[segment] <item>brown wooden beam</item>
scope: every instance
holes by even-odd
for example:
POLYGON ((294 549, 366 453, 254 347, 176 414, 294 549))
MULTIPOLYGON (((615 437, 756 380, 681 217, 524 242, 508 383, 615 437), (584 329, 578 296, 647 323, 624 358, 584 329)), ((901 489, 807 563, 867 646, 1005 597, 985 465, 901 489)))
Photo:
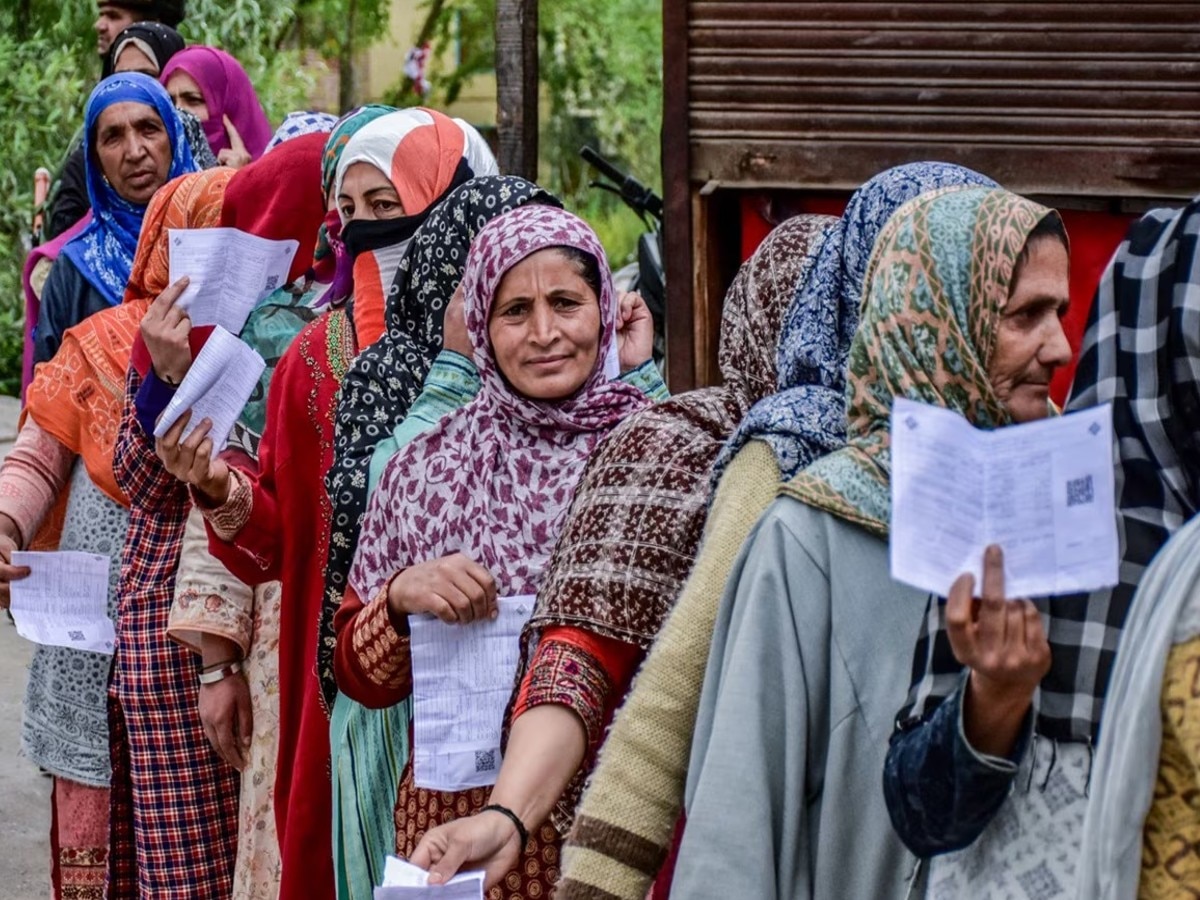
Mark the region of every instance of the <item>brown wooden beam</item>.
POLYGON ((520 176, 536 182, 538 171, 538 0, 496 0, 496 30, 497 124, 499 148, 499 165, 502 172, 520 176))
POLYGON ((678 393, 696 387, 696 356, 693 327, 692 198, 689 185, 690 163, 688 125, 688 36, 689 4, 684 0, 663 0, 664 81, 663 86, 663 161, 665 208, 664 224, 666 296, 667 379, 672 392, 678 393))

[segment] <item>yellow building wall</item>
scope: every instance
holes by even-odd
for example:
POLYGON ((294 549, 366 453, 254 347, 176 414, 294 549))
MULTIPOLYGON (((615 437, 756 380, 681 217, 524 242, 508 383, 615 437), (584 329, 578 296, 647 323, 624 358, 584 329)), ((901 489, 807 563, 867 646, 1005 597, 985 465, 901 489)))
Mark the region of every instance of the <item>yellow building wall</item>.
MULTIPOLYGON (((392 0, 389 24, 389 32, 367 50, 359 67, 359 90, 365 102, 379 100, 402 80, 405 55, 414 44, 426 17, 427 10, 420 0, 392 0)), ((454 104, 443 111, 481 127, 494 127, 496 120, 496 80, 492 72, 474 78, 465 86, 454 104)), ((411 103, 421 102, 415 92, 411 97, 411 103)))

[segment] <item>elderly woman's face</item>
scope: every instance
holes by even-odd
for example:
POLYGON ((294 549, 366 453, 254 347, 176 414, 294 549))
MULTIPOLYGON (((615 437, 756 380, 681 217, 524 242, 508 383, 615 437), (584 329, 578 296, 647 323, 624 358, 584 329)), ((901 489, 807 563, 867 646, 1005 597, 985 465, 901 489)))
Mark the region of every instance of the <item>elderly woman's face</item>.
POLYGON ((1029 245, 1027 258, 1019 273, 998 323, 996 341, 988 372, 993 388, 1016 422, 1032 421, 1046 416, 1050 381, 1056 369, 1070 362, 1071 350, 1060 321, 1069 303, 1069 262, 1066 248, 1054 237, 1043 237, 1029 245))
POLYGON ((156 111, 146 104, 131 101, 113 104, 102 111, 96 120, 94 148, 102 173, 117 194, 132 203, 144 206, 167 180, 172 160, 171 142, 163 122, 156 111))
POLYGON ((488 326, 488 334, 499 369, 513 388, 525 397, 536 400, 553 401, 565 399, 581 388, 593 371, 599 350, 601 320, 598 296, 579 273, 576 263, 557 249, 546 249, 532 254, 510 269, 498 286, 488 326))

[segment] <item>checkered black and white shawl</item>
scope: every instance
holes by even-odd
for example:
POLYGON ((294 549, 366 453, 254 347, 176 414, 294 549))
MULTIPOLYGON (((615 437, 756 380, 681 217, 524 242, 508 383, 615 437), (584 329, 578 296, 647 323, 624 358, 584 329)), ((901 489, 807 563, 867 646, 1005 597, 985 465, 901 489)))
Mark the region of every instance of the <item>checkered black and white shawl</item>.
MULTIPOLYGON (((1091 742, 1095 736, 1121 630, 1141 576, 1165 540, 1200 509, 1200 201, 1199 197, 1182 210, 1154 210, 1133 225, 1102 278, 1089 319, 1083 352, 1067 410, 1072 411, 1108 402, 1113 404, 1115 481, 1121 553, 1118 585, 1108 591, 1037 600, 1052 649, 1052 667, 1034 699, 1038 733, 1055 740, 1091 742)), ((896 725, 904 730, 925 719, 960 683, 962 668, 953 655, 945 629, 944 602, 932 597, 914 655, 913 683, 896 725)))

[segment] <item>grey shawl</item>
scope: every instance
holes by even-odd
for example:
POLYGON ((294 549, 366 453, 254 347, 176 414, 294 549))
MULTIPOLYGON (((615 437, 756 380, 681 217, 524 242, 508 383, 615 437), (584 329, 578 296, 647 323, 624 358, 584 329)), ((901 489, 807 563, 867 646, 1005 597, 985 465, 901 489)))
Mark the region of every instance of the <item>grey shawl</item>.
POLYGON ((905 897, 915 862, 891 828, 884 800, 881 775, 894 715, 907 687, 911 647, 926 605, 926 595, 890 580, 886 543, 851 524, 790 498, 779 498, 763 515, 735 564, 720 605, 699 706, 685 798, 687 820, 671 895, 681 897, 830 898, 838 897, 895 900, 905 897))
POLYGON ((1133 900, 1137 897, 1141 869, 1143 823, 1153 801, 1162 741, 1160 699, 1167 659, 1172 647, 1200 633, 1200 517, 1180 529, 1155 558, 1136 592, 1119 646, 1105 705, 1106 712, 1091 780, 1090 800, 1084 823, 1078 881, 1080 900, 1133 900))

